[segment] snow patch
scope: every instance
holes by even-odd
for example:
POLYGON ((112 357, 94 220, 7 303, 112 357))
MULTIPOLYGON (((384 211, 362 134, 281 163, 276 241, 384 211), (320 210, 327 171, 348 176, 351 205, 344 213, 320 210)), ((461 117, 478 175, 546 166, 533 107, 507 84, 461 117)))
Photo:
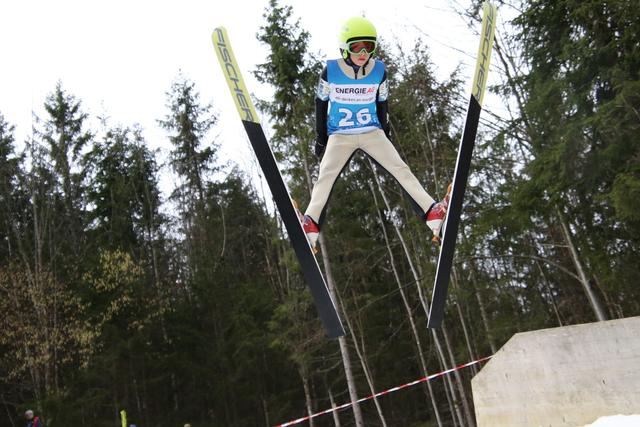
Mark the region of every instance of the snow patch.
POLYGON ((593 423, 583 427, 636 427, 640 426, 640 415, 632 415, 628 416, 622 415, 616 415, 614 416, 610 416, 602 417, 597 420, 593 423))

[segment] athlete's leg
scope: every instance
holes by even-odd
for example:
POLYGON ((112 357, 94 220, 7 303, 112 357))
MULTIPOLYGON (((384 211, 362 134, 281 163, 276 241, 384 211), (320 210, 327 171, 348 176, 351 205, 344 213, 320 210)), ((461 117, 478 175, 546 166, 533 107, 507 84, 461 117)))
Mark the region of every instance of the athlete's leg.
POLYGON ((373 158, 376 162, 396 179, 403 189, 411 199, 419 215, 424 219, 426 214, 435 201, 426 191, 406 164, 402 159, 393 145, 381 130, 374 131, 360 135, 360 148, 373 158))
POLYGON ((341 172, 348 163, 357 148, 357 135, 352 135, 334 134, 329 136, 325 153, 320 164, 319 176, 312 191, 311 200, 306 210, 305 214, 311 217, 315 223, 321 226, 324 219, 324 212, 332 190, 335 183, 341 172))

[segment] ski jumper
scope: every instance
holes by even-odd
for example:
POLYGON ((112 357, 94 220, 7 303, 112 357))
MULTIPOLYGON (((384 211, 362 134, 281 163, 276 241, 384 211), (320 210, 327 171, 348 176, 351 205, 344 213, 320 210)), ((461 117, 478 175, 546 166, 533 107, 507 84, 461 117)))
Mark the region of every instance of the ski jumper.
POLYGON ((362 67, 352 67, 344 59, 328 60, 319 80, 316 97, 316 130, 320 139, 327 138, 326 149, 321 161, 319 175, 312 192, 311 200, 305 214, 310 216, 320 228, 324 220, 327 204, 334 185, 339 176, 357 150, 361 150, 395 178, 409 197, 415 210, 422 220, 435 201, 425 190, 398 153, 387 136, 388 132, 387 105, 388 87, 384 63, 378 60, 371 59, 362 67))

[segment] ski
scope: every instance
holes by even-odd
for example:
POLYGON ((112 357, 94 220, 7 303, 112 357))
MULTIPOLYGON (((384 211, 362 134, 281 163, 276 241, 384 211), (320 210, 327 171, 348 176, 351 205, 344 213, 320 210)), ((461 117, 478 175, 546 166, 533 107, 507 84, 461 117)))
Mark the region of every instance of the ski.
POLYGON ((344 329, 317 261, 309 244, 286 185, 283 179, 272 151, 266 137, 233 53, 226 30, 221 26, 214 30, 212 37, 215 51, 250 142, 258 160, 288 234, 295 253, 302 268, 303 274, 311 292, 317 310, 328 338, 336 338, 344 335, 344 329))
POLYGON ((443 226, 443 232, 427 326, 429 328, 439 328, 443 319, 459 224, 471 161, 486 84, 495 31, 497 11, 496 6, 487 1, 483 4, 483 16, 480 42, 479 46, 474 78, 463 134, 459 147, 447 214, 443 226))

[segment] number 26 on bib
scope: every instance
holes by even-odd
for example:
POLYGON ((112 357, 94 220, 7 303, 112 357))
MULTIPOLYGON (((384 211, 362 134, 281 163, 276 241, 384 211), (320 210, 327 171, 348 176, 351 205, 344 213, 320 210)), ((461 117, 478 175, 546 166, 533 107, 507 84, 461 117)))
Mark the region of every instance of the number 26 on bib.
POLYGON ((361 125, 360 126, 369 124, 372 120, 372 115, 369 108, 364 108, 356 112, 354 118, 354 113, 352 110, 345 108, 339 108, 338 112, 344 115, 339 122, 339 127, 352 127, 357 125, 361 125))

